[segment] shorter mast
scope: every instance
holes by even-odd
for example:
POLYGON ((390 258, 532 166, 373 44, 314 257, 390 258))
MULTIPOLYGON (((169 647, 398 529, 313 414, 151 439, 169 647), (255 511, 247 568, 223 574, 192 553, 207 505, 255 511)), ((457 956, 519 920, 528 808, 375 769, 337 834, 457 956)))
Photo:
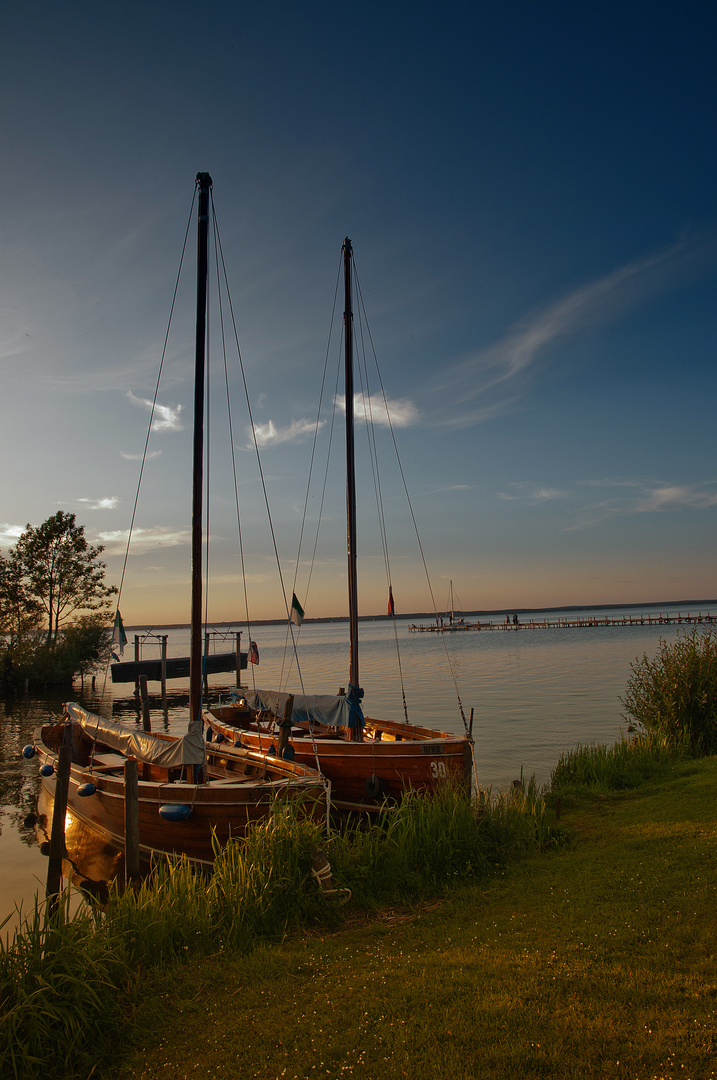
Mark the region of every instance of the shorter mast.
POLYGON ((347 489, 347 538, 350 659, 349 684, 359 688, 358 617, 356 534, 357 530, 356 519, 355 463, 354 442, 354 393, 353 370, 353 322, 351 280, 352 245, 348 236, 343 244, 345 300, 344 312, 345 389, 347 489))
POLYGON ((208 272, 209 202, 212 181, 209 173, 197 173, 196 183, 199 190, 198 218, 197 289, 195 358, 192 529, 192 576, 190 656, 190 721, 201 721, 202 683, 202 517, 204 394, 207 285, 208 272))

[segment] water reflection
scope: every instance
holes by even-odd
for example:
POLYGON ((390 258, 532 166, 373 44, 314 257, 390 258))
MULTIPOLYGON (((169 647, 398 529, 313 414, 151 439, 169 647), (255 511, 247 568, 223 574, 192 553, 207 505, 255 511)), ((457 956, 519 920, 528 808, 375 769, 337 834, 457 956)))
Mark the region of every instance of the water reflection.
MULTIPOLYGON (((661 638, 673 640, 681 629, 676 626, 632 626, 453 634, 444 642, 439 635, 408 634, 408 620, 360 623, 362 682, 367 713, 395 720, 403 718, 402 689, 398 679, 394 635, 400 639, 401 667, 411 721, 459 734, 463 725, 456 706, 456 688, 468 713, 475 706, 474 732, 480 785, 505 788, 523 769, 545 783, 561 752, 580 743, 613 742, 625 727, 621 702, 634 658, 655 653, 661 638)), ((0 856, 4 868, 0 886, 0 922, 21 900, 27 905, 38 888, 43 894, 48 864, 40 853, 35 829, 24 822, 35 809, 40 786, 36 760, 25 761, 19 754, 36 727, 59 716, 64 700, 72 698, 91 711, 141 726, 142 705, 131 684, 113 687, 99 679, 63 692, 5 697, 0 705, 0 856)), ((301 681, 285 655, 286 627, 263 626, 255 630, 262 663, 241 673, 249 686, 302 688, 307 693, 334 693, 348 679, 346 623, 304 624, 301 629, 301 681)), ((168 687, 165 708, 158 684, 150 684, 150 707, 153 730, 179 732, 187 725, 188 682, 178 681, 168 687)), ((103 882, 122 872, 121 853, 87 848, 83 840, 75 853, 73 826, 70 861, 87 882, 103 882)), ((188 630, 169 629, 169 655, 183 656, 188 654, 188 630)), ((221 677, 210 676, 210 701, 226 696, 230 687, 221 677)), ((571 613, 552 612, 551 619, 571 613)))
MULTIPOLYGON (((65 820, 65 844, 66 854, 62 864, 63 878, 80 889, 82 894, 104 904, 108 900, 109 884, 115 880, 124 881, 124 852, 109 844, 101 834, 79 819, 68 809, 65 820)), ((37 814, 28 816, 41 853, 48 856, 54 806, 53 797, 42 787, 37 802, 37 814)))

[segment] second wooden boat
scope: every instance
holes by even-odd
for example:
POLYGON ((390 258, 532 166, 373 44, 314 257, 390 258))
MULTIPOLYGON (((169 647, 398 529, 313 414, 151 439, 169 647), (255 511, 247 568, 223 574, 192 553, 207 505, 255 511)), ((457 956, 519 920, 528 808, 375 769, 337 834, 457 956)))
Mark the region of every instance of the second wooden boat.
MULTIPOLYGON (((354 446, 354 407, 352 269, 352 242, 346 237, 342 248, 344 280, 344 368, 345 390, 348 565, 349 639, 349 676, 346 694, 311 697, 268 691, 248 692, 237 704, 205 710, 204 718, 208 737, 271 752, 287 753, 296 761, 317 767, 332 784, 332 802, 339 807, 376 809, 387 798, 398 799, 406 789, 428 792, 449 781, 471 789, 472 741, 467 732, 461 736, 407 723, 377 720, 364 716, 361 705, 364 692, 360 685, 356 540, 356 496, 354 446)), ((392 593, 389 589, 389 614, 393 614, 392 593)))

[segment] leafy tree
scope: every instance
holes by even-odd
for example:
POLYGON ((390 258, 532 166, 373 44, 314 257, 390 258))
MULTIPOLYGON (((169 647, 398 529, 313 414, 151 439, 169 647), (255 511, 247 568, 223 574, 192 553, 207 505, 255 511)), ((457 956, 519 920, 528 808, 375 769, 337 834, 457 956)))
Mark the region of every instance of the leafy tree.
POLYGON ((83 527, 76 524, 75 515, 59 511, 36 529, 29 525, 7 557, 0 554, 0 681, 10 685, 20 685, 27 680, 44 684, 70 682, 75 671, 86 673, 108 658, 110 639, 108 620, 111 596, 118 590, 105 584, 105 564, 98 559, 104 548, 88 544, 83 527))
POLYGON ((11 640, 19 643, 35 633, 39 620, 40 606, 36 599, 29 593, 28 586, 20 563, 11 557, 5 560, 0 554, 0 632, 10 636, 11 640))
POLYGON ((83 526, 77 525, 74 514, 58 511, 38 527, 28 526, 7 559, 2 559, 3 567, 0 582, 0 597, 2 609, 19 628, 22 615, 31 616, 43 615, 46 622, 46 643, 49 649, 56 642, 62 624, 76 612, 108 614, 110 597, 117 592, 116 587, 105 585, 106 564, 99 559, 104 548, 88 544, 83 526))

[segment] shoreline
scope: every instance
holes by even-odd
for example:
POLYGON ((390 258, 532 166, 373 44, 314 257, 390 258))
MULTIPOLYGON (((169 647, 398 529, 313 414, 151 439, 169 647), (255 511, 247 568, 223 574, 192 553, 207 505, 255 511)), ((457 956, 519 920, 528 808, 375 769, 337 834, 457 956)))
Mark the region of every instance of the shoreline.
MULTIPOLYGON (((665 600, 640 603, 627 603, 584 605, 562 605, 546 607, 509 607, 497 609, 467 610, 456 610, 457 617, 502 616, 508 614, 528 615, 537 613, 570 612, 588 612, 622 610, 638 608, 649 609, 701 605, 717 605, 717 599, 665 600)), ((435 619, 436 613, 432 611, 391 615, 383 614, 358 616, 360 622, 390 621, 394 618, 410 620, 435 619)), ((172 624, 159 622, 148 624, 126 624, 125 631, 150 631, 157 627, 169 630, 188 629, 190 624, 186 622, 172 624)), ((348 616, 338 615, 321 617, 305 617, 302 623, 315 625, 348 622, 348 616)), ((251 621, 251 627, 277 625, 285 625, 286 619, 259 619, 251 621)), ((211 627, 229 628, 235 626, 247 626, 245 619, 228 621, 210 622, 211 627)))

